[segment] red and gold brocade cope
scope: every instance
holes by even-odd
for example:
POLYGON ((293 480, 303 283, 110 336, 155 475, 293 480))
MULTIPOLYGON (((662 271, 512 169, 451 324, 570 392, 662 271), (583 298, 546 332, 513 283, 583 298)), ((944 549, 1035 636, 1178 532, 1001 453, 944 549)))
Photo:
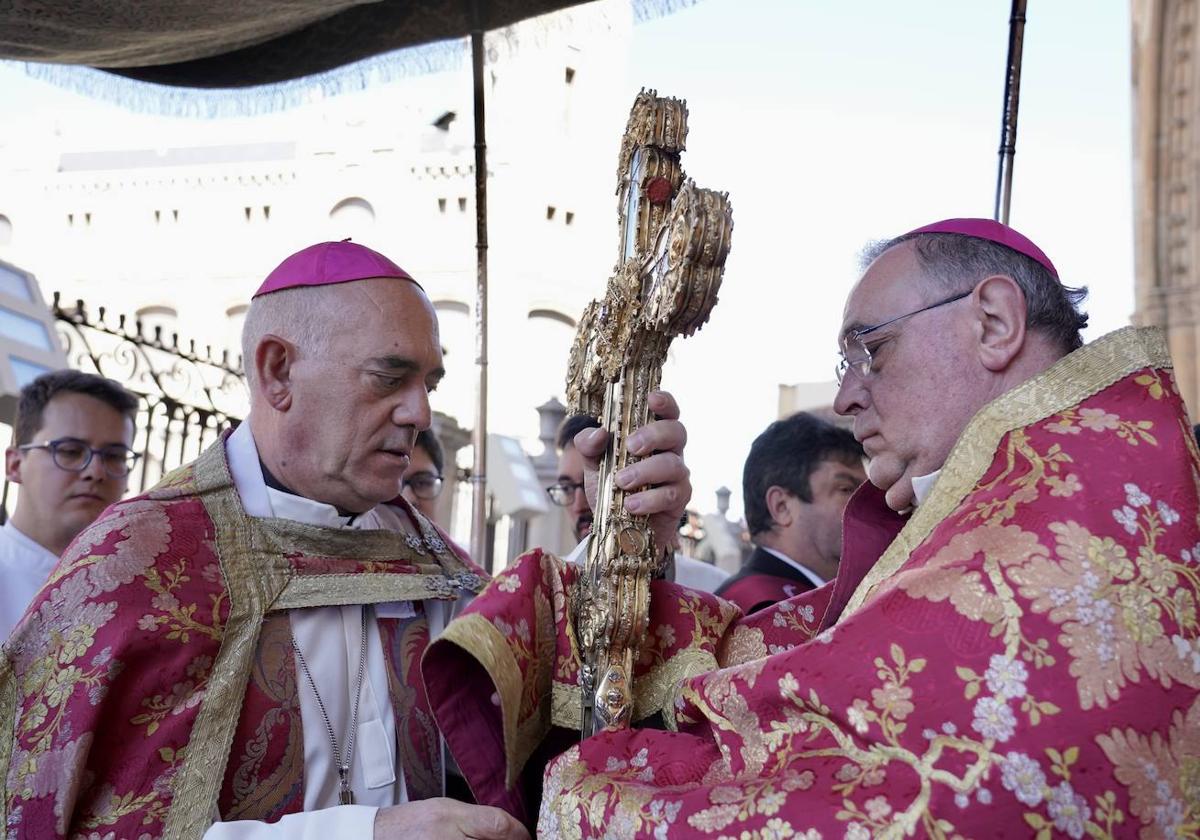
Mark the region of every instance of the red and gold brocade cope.
MULTIPOLYGON (((847 550, 857 541, 878 546, 865 562, 844 555, 838 581, 749 617, 701 631, 698 646, 717 651, 721 668, 691 675, 661 693, 669 731, 605 732, 568 749, 547 766, 538 830, 545 837, 863 838, 896 836, 1042 837, 1195 836, 1200 822, 1200 459, 1159 332, 1127 328, 1089 345, 982 409, 963 432, 925 503, 907 518, 885 511, 879 491, 865 487, 847 509, 847 550)), ((475 606, 491 605, 491 627, 504 612, 499 586, 511 586, 515 604, 529 601, 528 586, 569 588, 569 576, 547 571, 544 558, 531 557, 497 579, 475 606)), ((453 750, 456 740, 431 682, 431 702, 453 750)), ((470 651, 470 640, 452 637, 431 646, 427 666, 451 643, 470 651)), ((661 583, 653 596, 669 604, 686 592, 661 583)), ((485 669, 519 687, 493 655, 485 669)), ((556 630, 528 630, 537 639, 556 630)))
MULTIPOLYGON (((200 837, 214 818, 272 820, 303 808, 303 739, 287 609, 455 597, 455 584, 478 579, 478 570, 447 550, 427 521, 413 520, 439 552, 411 547, 404 535, 386 531, 345 531, 246 516, 228 473, 223 440, 145 495, 114 505, 74 542, 4 647, 0 662, 0 772, 5 780, 3 808, 10 836, 25 837, 200 837)), ((397 726, 398 752, 411 798, 441 795, 441 746, 417 667, 430 633, 420 608, 411 619, 378 618, 397 726)))

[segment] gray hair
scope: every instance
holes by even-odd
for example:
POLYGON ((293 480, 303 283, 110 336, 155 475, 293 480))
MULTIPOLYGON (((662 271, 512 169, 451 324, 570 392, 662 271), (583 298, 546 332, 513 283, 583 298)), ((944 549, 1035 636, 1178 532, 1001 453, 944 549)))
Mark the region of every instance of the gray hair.
POLYGON ((332 333, 328 315, 330 304, 328 287, 298 287, 275 292, 253 299, 244 320, 241 339, 244 371, 252 394, 256 388, 255 351, 260 341, 269 334, 288 340, 308 354, 321 355, 328 352, 332 333))
POLYGON ((1026 305, 1026 327, 1040 332, 1067 353, 1082 346, 1081 330, 1087 325, 1088 315, 1079 308, 1087 295, 1087 287, 1067 287, 1039 262, 1006 246, 987 240, 955 233, 915 233, 868 244, 860 254, 860 263, 863 270, 887 250, 908 241, 913 241, 919 264, 926 275, 944 285, 949 292, 966 291, 985 276, 1000 274, 1012 277, 1024 294, 1026 305))

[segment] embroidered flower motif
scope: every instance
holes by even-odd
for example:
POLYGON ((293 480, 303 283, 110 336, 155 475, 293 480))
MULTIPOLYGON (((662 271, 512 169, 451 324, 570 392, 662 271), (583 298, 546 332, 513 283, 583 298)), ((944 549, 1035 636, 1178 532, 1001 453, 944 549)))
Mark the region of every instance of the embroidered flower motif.
POLYGON ((1079 423, 1081 427, 1098 432, 1117 429, 1119 425, 1119 417, 1102 409, 1096 408, 1083 408, 1079 411, 1080 416, 1079 423))
POLYGON ((1028 672, 1025 665, 1021 661, 1012 659, 1000 654, 991 656, 988 668, 984 675, 989 689, 992 693, 1005 700, 1020 698, 1026 695, 1026 681, 1028 677, 1028 672))
POLYGON ((1075 793, 1069 782, 1063 781, 1057 787, 1052 789, 1048 801, 1048 811, 1056 827, 1076 840, 1083 837, 1086 823, 1090 816, 1091 812, 1084 796, 1075 793))
POLYGON ((778 813, 785 803, 787 796, 786 792, 782 790, 768 790, 759 797, 756 803, 759 812, 765 816, 771 816, 778 813))
POLYGON ((1150 497, 1143 492, 1136 484, 1130 483, 1125 483, 1124 488, 1127 495, 1127 503, 1134 508, 1150 505, 1151 501, 1150 497))
POLYGON ((190 677, 202 677, 207 675, 212 667, 213 661, 212 656, 202 655, 194 658, 189 664, 186 669, 186 675, 190 677))
POLYGON ((151 600, 151 604, 154 608, 164 612, 170 612, 178 609, 180 604, 177 598, 171 592, 163 592, 158 594, 151 600))
POLYGON ((866 801, 863 806, 866 813, 869 818, 874 821, 881 821, 887 818, 892 812, 892 808, 885 797, 881 795, 872 798, 866 801))
POLYGON ((1179 514, 1162 500, 1161 500, 1157 502, 1156 507, 1162 522, 1165 526, 1170 526, 1176 524, 1180 519, 1179 514))
POLYGON ((151 614, 146 614, 138 620, 137 625, 138 629, 145 631, 152 631, 156 629, 158 625, 158 621, 157 617, 151 614))
POLYGON ((858 734, 867 734, 869 727, 869 723, 867 717, 867 704, 865 700, 860 699, 856 699, 851 707, 847 708, 847 717, 849 722, 858 734))
POLYGON ((71 628, 71 629, 63 640, 59 651, 58 660, 59 664, 66 664, 84 655, 94 642, 95 627, 85 624, 81 624, 71 628))
POLYGON ((659 624, 655 630, 655 635, 659 636, 660 646, 664 649, 670 649, 675 643, 676 639, 674 626, 667 624, 659 624))
POLYGON ((1004 700, 989 696, 980 698, 975 704, 972 728, 986 738, 990 738, 1001 743, 1010 739, 1015 732, 1016 720, 1012 711, 1004 700))
POLYGON ((503 592, 511 594, 520 588, 521 582, 518 576, 514 574, 510 574, 501 576, 498 583, 498 588, 503 592))
POLYGON ((993 801, 993 797, 991 791, 985 788, 980 788, 976 794, 976 798, 979 803, 985 805, 990 805, 993 801))
POLYGON ((1112 515, 1117 522, 1122 525, 1128 534, 1133 535, 1137 533, 1137 512, 1127 505, 1118 510, 1113 510, 1112 515))
POLYGON ((871 836, 869 830, 861 824, 854 822, 850 822, 847 827, 844 836, 844 840, 870 840, 871 836))
POLYGON ((1082 485, 1079 480, 1077 475, 1072 473, 1063 478, 1056 476, 1050 476, 1046 478, 1046 482, 1050 488, 1050 495, 1054 497, 1066 498, 1071 496, 1082 489, 1082 485))
POLYGON ((1037 806, 1042 802, 1046 785, 1046 778, 1037 761, 1024 753, 1010 752, 1002 759, 1001 770, 1001 784, 1007 790, 1013 792, 1018 800, 1028 806, 1037 806))
POLYGON ((811 604, 807 604, 797 610, 798 615, 806 622, 810 623, 814 620, 815 614, 813 606, 811 604))
POLYGON ((1047 425, 1046 428, 1049 432, 1066 435, 1078 435, 1081 430, 1079 426, 1074 425, 1070 419, 1065 417, 1047 425))
POLYGON ((45 701, 50 708, 57 708, 69 697, 82 676, 82 671, 77 667, 73 665, 55 672, 50 678, 46 686, 45 701))
POLYGON ((784 676, 779 679, 778 683, 781 694, 786 695, 795 695, 799 690, 799 683, 791 672, 786 672, 784 676))
POLYGON ((872 701, 876 708, 885 713, 889 713, 898 720, 903 720, 914 711, 914 706, 911 700, 913 693, 912 688, 907 686, 901 686, 891 681, 887 681, 882 688, 872 690, 872 701))
POLYGON ((1195 639, 1190 642, 1179 634, 1174 634, 1171 639, 1175 651, 1180 660, 1186 661, 1190 659, 1190 662, 1193 673, 1200 674, 1200 638, 1195 639))

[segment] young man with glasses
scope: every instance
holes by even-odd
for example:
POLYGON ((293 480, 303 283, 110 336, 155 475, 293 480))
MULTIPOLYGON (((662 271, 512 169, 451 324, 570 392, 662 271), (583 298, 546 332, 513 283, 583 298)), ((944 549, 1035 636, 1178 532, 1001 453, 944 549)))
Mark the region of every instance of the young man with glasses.
MULTIPOLYGON (((577 435, 584 430, 598 428, 600 424, 596 417, 582 414, 567 417, 560 426, 556 440, 559 451, 559 469, 556 483, 546 488, 547 494, 555 505, 565 508, 572 523, 576 539, 580 543, 567 559, 573 562, 583 563, 583 541, 592 531, 593 513, 584 489, 584 460, 574 444, 577 435)), ((728 579, 729 574, 713 565, 676 552, 673 579, 684 586, 706 592, 713 592, 728 579)))
POLYGON ((442 524, 437 514, 437 503, 444 485, 444 452, 440 443, 432 429, 424 429, 417 434, 410 457, 409 468, 405 471, 402 496, 425 516, 432 521, 442 524))
POLYGON ((124 493, 136 456, 131 449, 138 399, 112 380, 76 371, 64 370, 44 374, 23 388, 19 398, 13 445, 6 449, 6 478, 20 487, 16 509, 0 531, 0 641, 6 638, 71 541, 124 493))

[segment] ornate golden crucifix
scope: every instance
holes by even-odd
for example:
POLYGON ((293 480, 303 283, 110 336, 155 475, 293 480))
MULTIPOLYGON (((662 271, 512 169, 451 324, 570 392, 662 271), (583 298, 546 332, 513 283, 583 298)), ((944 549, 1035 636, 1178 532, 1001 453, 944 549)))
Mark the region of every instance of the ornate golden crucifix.
POLYGON ((677 335, 689 336, 705 323, 715 302, 730 244, 733 214, 726 194, 698 188, 685 178, 679 157, 686 145, 686 103, 645 90, 636 98, 622 143, 618 173, 620 258, 603 299, 591 302, 583 313, 569 360, 567 386, 569 411, 597 416, 610 435, 610 446, 601 463, 592 537, 572 609, 581 654, 582 736, 604 729, 625 728, 631 723, 633 708, 633 666, 647 633, 650 579, 664 569, 673 546, 656 546, 647 517, 630 515, 623 506, 626 493, 615 486, 614 474, 640 459, 627 452, 627 435, 649 421, 648 395, 658 387, 670 343, 677 335))

